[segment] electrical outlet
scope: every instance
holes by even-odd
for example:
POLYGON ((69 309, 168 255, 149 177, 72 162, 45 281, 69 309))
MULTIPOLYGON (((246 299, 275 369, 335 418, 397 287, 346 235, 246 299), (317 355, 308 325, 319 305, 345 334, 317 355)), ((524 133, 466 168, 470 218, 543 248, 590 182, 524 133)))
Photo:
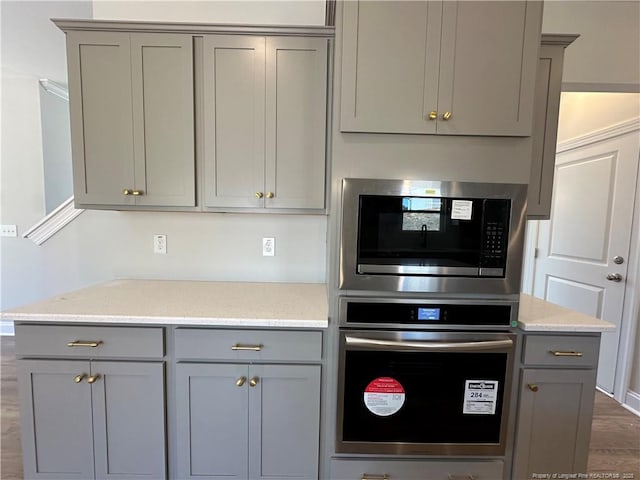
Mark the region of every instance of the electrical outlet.
POLYGON ((167 252, 167 236, 163 234, 156 234, 158 235, 154 235, 153 239, 154 247, 154 253, 161 254, 166 254, 167 252))
POLYGON ((17 237, 17 226, 15 225, 0 225, 0 236, 5 237, 17 237))
POLYGON ((271 237, 264 237, 262 240, 262 250, 263 256, 275 256, 275 238, 271 237))

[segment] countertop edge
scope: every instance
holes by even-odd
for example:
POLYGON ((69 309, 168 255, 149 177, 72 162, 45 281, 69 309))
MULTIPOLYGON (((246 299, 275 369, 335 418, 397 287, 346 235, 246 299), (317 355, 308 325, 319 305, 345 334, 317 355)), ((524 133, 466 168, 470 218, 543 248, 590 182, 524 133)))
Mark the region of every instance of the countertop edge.
POLYGON ((577 325, 579 324, 571 325, 567 324, 563 325, 554 325, 519 322, 519 327, 523 332, 528 332, 573 333, 601 333, 615 331, 616 327, 612 324, 609 326, 577 325))

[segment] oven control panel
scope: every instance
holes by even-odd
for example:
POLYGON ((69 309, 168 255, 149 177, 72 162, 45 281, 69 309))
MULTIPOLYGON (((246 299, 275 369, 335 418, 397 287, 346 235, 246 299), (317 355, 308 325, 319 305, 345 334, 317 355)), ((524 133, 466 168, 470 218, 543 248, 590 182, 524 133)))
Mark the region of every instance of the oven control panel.
POLYGON ((391 325, 408 325, 428 327, 441 326, 508 327, 512 326, 512 304, 462 303, 407 302, 355 301, 342 299, 344 303, 341 307, 341 324, 346 325, 382 324, 391 325))

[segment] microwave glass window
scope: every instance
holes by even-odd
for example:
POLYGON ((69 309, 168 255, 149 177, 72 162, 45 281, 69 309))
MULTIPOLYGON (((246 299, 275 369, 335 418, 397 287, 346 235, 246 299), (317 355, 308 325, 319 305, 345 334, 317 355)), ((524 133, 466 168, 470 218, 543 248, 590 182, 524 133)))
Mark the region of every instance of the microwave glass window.
POLYGON ((402 231, 441 231, 442 200, 438 198, 402 197, 402 231))

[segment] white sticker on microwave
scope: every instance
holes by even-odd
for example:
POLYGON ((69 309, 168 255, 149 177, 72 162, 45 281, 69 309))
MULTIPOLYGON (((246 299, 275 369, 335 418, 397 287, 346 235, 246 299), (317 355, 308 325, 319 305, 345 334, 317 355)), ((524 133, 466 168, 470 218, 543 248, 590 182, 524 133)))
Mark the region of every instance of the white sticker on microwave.
POLYGON ((463 414, 470 414, 491 415, 495 414, 498 395, 498 381, 492 380, 466 380, 465 387, 463 414))
POLYGON ((464 220, 471 220, 472 216, 472 211, 473 201, 469 200, 452 200, 451 219, 464 220))
POLYGON ((402 408, 405 400, 405 392, 400 382, 390 377, 378 377, 369 383, 365 389, 364 394, 364 403, 369 411, 378 416, 386 417, 394 414, 402 408))

